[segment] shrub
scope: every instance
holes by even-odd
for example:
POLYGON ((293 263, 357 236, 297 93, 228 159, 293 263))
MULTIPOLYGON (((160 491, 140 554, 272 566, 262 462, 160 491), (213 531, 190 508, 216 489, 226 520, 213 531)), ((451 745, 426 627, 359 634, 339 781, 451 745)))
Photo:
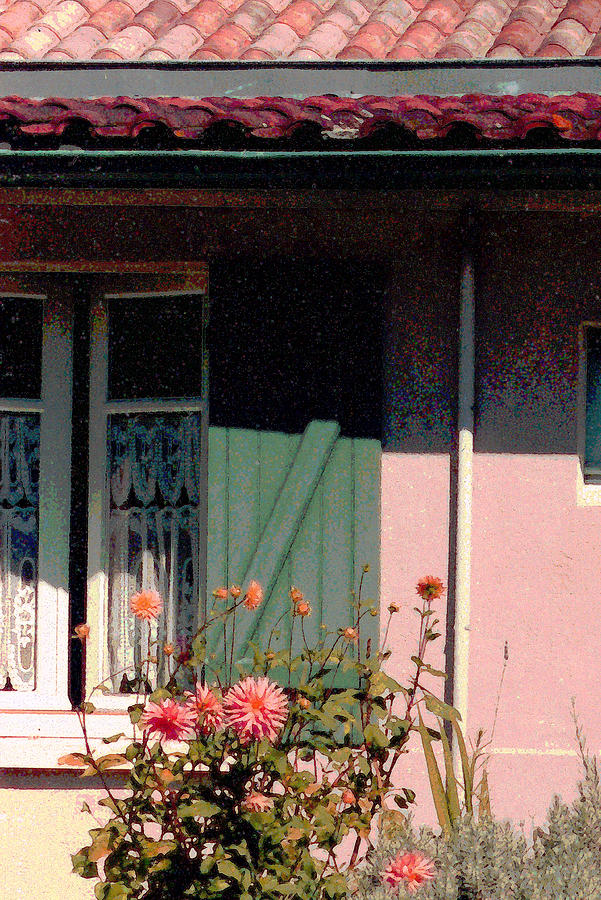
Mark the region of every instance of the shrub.
POLYGON ((418 831, 412 826, 411 817, 397 817, 396 823, 384 833, 377 847, 368 854, 364 868, 349 877, 349 893, 356 900, 389 900, 393 897, 404 899, 417 894, 420 900, 601 900, 601 785, 595 760, 588 755, 579 725, 574 715, 583 773, 576 799, 568 805, 555 795, 546 817, 546 829, 536 828, 531 843, 510 823, 498 821, 485 814, 477 822, 469 813, 457 818, 448 833, 423 826, 418 831), (408 852, 418 852, 433 862, 436 877, 417 886, 402 878, 394 889, 382 880, 390 861, 408 852))

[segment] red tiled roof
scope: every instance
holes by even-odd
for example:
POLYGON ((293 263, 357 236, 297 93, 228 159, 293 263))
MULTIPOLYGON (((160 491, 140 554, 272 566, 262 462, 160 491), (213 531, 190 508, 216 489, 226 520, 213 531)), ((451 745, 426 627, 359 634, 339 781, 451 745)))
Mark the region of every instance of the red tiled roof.
POLYGON ((8 120, 30 135, 60 135, 72 122, 86 122, 94 135, 107 138, 135 137, 146 127, 161 124, 179 138, 197 139, 211 126, 222 122, 239 123, 249 135, 270 138, 286 137, 305 122, 318 125, 324 136, 334 138, 365 138, 387 123, 402 126, 421 139, 443 138, 458 123, 468 124, 480 138, 510 141, 522 138, 533 128, 549 128, 570 141, 597 141, 601 132, 601 96, 590 94, 550 97, 545 95, 491 96, 473 94, 460 97, 365 97, 353 99, 324 96, 302 99, 270 98, 207 98, 200 100, 177 98, 134 99, 130 98, 64 99, 31 100, 13 97, 0 99, 0 123, 8 120))
POLYGON ((601 0, 0 0, 0 60, 228 60, 334 60, 385 59, 392 60, 601 56, 601 0))

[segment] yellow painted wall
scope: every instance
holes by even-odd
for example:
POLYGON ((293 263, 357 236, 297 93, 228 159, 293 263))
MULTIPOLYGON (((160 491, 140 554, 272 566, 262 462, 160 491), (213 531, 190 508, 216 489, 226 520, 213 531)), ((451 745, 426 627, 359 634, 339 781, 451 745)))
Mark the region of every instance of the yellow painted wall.
POLYGON ((24 774, 0 778, 0 900, 90 900, 94 899, 93 880, 85 880, 72 873, 70 856, 88 841, 87 831, 97 825, 89 814, 80 810, 85 799, 93 810, 101 795, 101 791, 88 789, 87 784, 76 776, 61 776, 24 774))

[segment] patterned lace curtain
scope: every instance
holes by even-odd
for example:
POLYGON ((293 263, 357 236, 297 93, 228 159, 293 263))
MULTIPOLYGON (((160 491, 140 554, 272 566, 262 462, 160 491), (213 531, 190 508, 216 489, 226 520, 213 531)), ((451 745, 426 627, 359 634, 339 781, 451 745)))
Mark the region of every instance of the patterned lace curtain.
MULTIPOLYGON (((108 431, 108 472, 110 484, 110 505, 108 529, 108 632, 110 673, 119 672, 113 679, 113 690, 119 690, 122 683, 122 670, 148 656, 148 640, 153 641, 152 652, 160 661, 148 669, 151 687, 166 680, 165 657, 162 652, 164 642, 190 638, 196 626, 200 582, 199 577, 200 503, 201 413, 142 413, 110 415, 108 431), (129 609, 129 597, 140 589, 154 589, 161 595, 165 607, 158 620, 149 625, 134 618, 129 609)), ((134 676, 131 668, 126 676, 134 676)))
POLYGON ((7 676, 14 690, 35 690, 35 644, 38 549, 38 497, 40 420, 37 414, 5 414, 0 415, 0 687, 4 686, 7 676))

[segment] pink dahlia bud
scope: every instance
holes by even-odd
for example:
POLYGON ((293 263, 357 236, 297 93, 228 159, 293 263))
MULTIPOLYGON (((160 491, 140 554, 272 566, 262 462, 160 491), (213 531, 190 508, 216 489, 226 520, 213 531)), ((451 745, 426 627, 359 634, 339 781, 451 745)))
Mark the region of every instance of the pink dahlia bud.
POLYGON ((228 690, 223 699, 224 717, 224 725, 233 729, 244 744, 251 740, 265 738, 274 742, 286 721, 288 710, 288 702, 281 688, 264 677, 256 678, 249 676, 228 690))
POLYGON ((251 792, 241 804, 244 809, 253 812, 263 812, 268 811, 273 808, 273 799, 261 793, 255 792, 251 792))
POLYGON ((157 703, 149 702, 140 719, 140 727, 158 736, 161 742, 165 740, 181 740, 192 736, 197 717, 195 712, 187 705, 181 705, 170 698, 157 703))
POLYGON ((241 592, 241 588, 237 585, 232 585, 230 588, 230 593, 233 598, 236 599, 240 596, 241 592))
POLYGON ((435 876, 434 864, 429 858, 419 852, 399 854, 387 864, 382 876, 382 881, 395 890, 403 883, 408 893, 415 893, 425 882, 433 880, 435 876))
POLYGON ((189 698, 187 704, 194 713, 197 719, 196 729, 206 735, 219 729, 223 721, 223 707, 217 696, 206 686, 198 685, 195 693, 187 691, 185 695, 189 698))
POLYGON ((347 788, 344 791, 342 795, 342 802, 346 805, 352 805, 356 803, 356 798, 354 794, 351 790, 347 788))
POLYGON ((311 615, 312 610, 310 605, 304 600, 297 603, 295 609, 295 613, 301 617, 305 617, 311 615))
POLYGON ((228 596, 228 591, 226 587, 222 587, 217 589, 213 592, 213 596, 218 599, 225 600, 228 596))
POLYGON ((342 635, 346 641, 351 642, 358 642, 358 632, 356 628, 352 627, 348 627, 343 630, 342 635))

